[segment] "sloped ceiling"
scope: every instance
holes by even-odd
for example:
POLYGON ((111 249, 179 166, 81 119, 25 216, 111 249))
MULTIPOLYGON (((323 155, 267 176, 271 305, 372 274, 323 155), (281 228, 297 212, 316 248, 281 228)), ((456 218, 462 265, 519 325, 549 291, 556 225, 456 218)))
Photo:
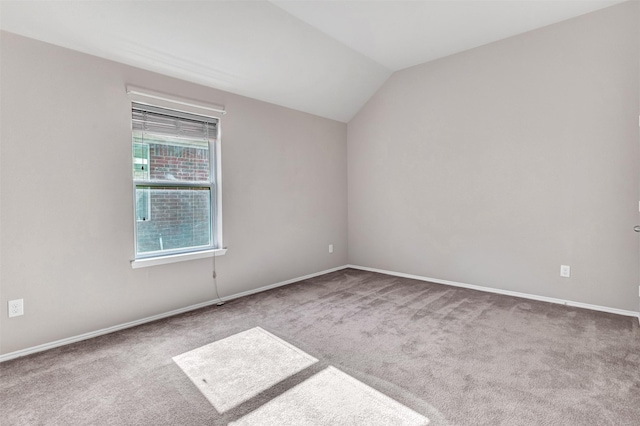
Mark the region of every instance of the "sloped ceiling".
POLYGON ((344 122, 348 122, 394 71, 435 59, 616 4, 622 0, 587 0, 457 1, 187 1, 2 1, 0 5, 0 29, 90 54, 246 96, 344 122))

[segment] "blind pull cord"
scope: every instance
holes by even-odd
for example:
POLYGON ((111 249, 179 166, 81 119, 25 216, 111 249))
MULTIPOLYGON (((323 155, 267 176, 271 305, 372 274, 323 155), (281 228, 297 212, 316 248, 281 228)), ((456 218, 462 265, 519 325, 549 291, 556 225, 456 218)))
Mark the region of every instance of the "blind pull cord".
POLYGON ((217 284, 216 260, 216 256, 214 252, 213 259, 213 271, 212 275, 214 286, 215 293, 216 297, 218 300, 217 306, 221 306, 225 303, 219 296, 217 284))

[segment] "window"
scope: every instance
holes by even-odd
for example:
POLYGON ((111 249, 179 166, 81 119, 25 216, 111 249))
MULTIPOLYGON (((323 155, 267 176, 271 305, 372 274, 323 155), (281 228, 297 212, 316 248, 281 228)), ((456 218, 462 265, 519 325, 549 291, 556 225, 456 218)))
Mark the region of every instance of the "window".
POLYGON ((132 168, 135 205, 135 251, 137 259, 218 249, 218 203, 216 178, 218 174, 218 119, 134 102, 132 106, 132 168))

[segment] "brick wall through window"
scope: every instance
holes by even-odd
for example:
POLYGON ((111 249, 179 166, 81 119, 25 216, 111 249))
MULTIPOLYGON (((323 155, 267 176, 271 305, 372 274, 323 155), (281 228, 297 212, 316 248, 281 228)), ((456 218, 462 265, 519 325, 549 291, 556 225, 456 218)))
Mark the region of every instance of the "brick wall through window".
MULTIPOLYGON (((147 188, 149 200, 149 220, 138 221, 137 230, 138 252, 155 251, 186 247, 202 246, 210 244, 210 217, 211 195, 208 187, 194 188, 159 187, 161 188, 147 188)), ((149 151, 149 175, 151 180, 208 181, 210 172, 208 146, 201 148, 190 146, 148 143, 149 151)))

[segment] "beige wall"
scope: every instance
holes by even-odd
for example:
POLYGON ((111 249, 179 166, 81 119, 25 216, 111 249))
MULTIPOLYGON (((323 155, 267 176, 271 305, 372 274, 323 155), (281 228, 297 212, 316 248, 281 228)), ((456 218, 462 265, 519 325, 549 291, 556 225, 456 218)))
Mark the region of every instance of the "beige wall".
POLYGON ((639 11, 637 2, 630 2, 395 73, 348 125, 349 263, 358 265, 634 311, 638 311, 639 256, 637 235, 631 230, 638 222, 639 11), (561 263, 572 266, 572 278, 558 276, 561 263))
POLYGON ((133 256, 133 228, 131 168, 130 104, 124 92, 127 83, 183 97, 225 105, 229 113, 222 120, 223 135, 222 146, 224 243, 230 251, 217 259, 219 294, 230 295, 347 264, 346 125, 341 123, 170 78, 6 33, 1 34, 1 236, 0 353, 6 353, 155 315, 213 299, 210 259, 133 270, 128 263, 133 256), (6 301, 24 297, 25 316, 7 319, 6 301), (329 254, 327 248, 333 242, 336 252, 329 254))

